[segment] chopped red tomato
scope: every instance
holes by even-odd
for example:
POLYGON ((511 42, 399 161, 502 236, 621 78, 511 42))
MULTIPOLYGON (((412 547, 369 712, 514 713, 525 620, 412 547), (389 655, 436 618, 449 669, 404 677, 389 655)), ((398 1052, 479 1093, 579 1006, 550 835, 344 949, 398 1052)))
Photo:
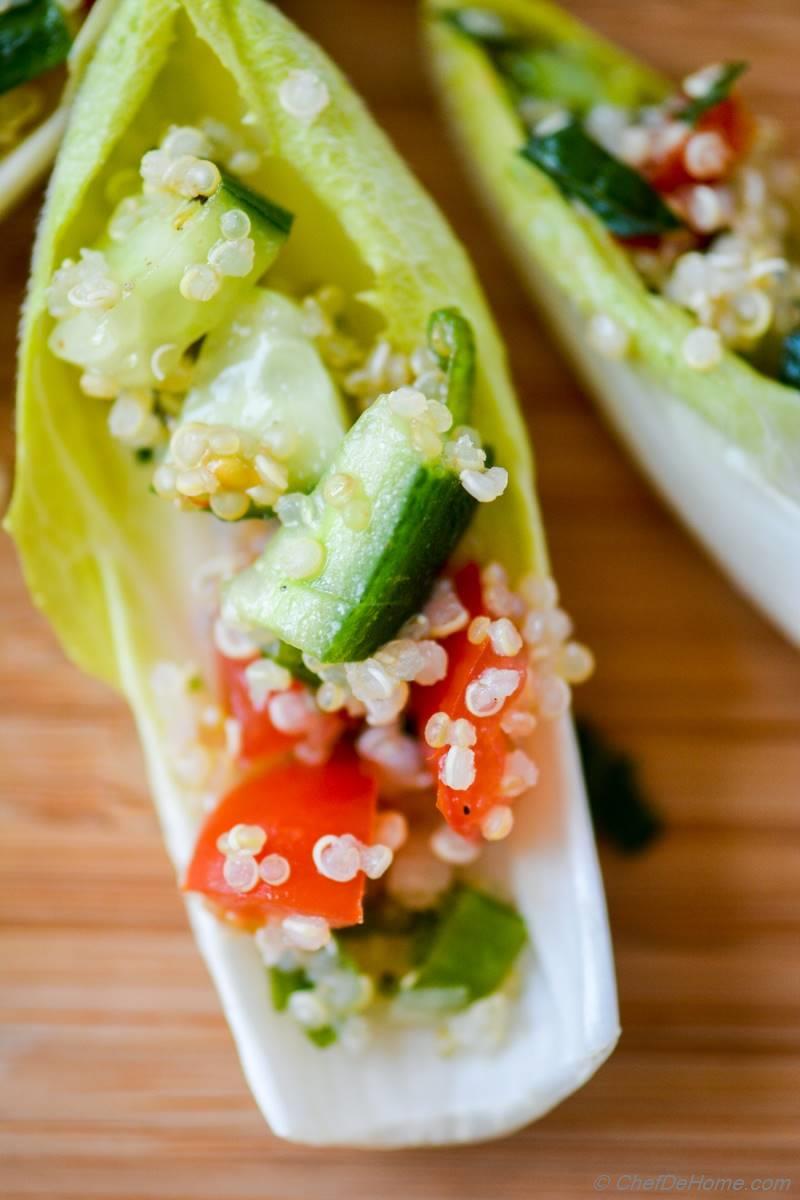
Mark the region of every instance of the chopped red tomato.
MULTIPOLYGON (((252 701, 245 674, 246 669, 258 656, 242 660, 230 659, 218 654, 218 669, 226 705, 230 715, 236 719, 241 730, 240 760, 251 762, 258 759, 282 754, 298 742, 298 736, 279 731, 271 721, 265 702, 264 708, 256 708, 252 701)), ((302 691, 302 685, 296 682, 292 686, 292 691, 302 691)))
POLYGON ((334 928, 361 922, 365 880, 361 871, 351 882, 336 882, 318 873, 312 857, 315 841, 327 834, 350 834, 367 845, 371 842, 376 808, 377 784, 351 748, 340 747, 328 763, 316 767, 290 761, 240 784, 222 799, 203 825, 184 883, 184 890, 202 893, 225 914, 248 926, 261 926, 269 917, 293 914, 324 917, 334 928), (268 837, 256 860, 275 854, 285 857, 291 870, 286 882, 278 886, 265 883, 260 877, 256 886, 245 894, 231 889, 223 874, 227 857, 217 848, 218 839, 238 824, 259 826, 268 837))
MULTIPOLYGON (((513 656, 498 656, 488 638, 478 644, 470 643, 466 627, 443 640, 448 656, 448 670, 445 679, 430 687, 415 687, 412 703, 422 738, 426 723, 435 712, 443 711, 452 721, 464 717, 476 728, 477 740, 473 747, 475 779, 471 786, 462 790, 452 789, 439 780, 437 788, 437 806, 450 826, 464 836, 479 836, 482 821, 490 809, 499 803, 505 803, 500 788, 510 741, 499 726, 505 711, 524 685, 527 669, 525 650, 513 656), (520 681, 497 713, 486 717, 478 717, 467 708, 466 689, 490 668, 517 671, 520 681)), ((488 615, 483 601, 479 569, 475 564, 468 564, 454 578, 455 587, 470 616, 488 615)), ((449 747, 438 749, 428 748, 427 752, 437 774, 449 747)))
POLYGON ((715 182, 727 176, 735 162, 745 154, 751 145, 754 131, 754 121, 748 110, 736 96, 730 96, 702 115, 694 127, 686 126, 685 135, 670 146, 664 154, 647 165, 644 173, 656 189, 663 194, 668 194, 688 184, 700 182, 715 182), (689 138, 697 132, 714 132, 720 135, 727 151, 721 164, 719 172, 700 181, 690 174, 684 160, 684 154, 689 138))

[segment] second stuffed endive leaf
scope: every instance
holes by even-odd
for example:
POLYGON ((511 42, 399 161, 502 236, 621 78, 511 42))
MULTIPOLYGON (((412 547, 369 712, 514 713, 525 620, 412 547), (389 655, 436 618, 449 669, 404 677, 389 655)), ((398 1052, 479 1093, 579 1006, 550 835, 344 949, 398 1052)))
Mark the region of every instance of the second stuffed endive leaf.
MULTIPOLYGON (((207 662, 210 630, 192 583, 215 554, 236 555, 257 523, 221 525, 205 514, 174 510, 151 492, 150 469, 109 437, 106 402, 81 393, 76 370, 52 353, 48 285, 58 264, 97 242, 118 184, 171 125, 189 126, 206 118, 249 131, 258 146, 258 167, 247 184, 295 215, 291 236, 270 279, 294 295, 333 281, 351 297, 356 323, 370 336, 379 330, 399 352, 418 347, 432 311, 455 304, 474 330, 478 366, 472 418, 511 478, 503 498, 482 508, 463 551, 485 561, 499 556, 512 572, 546 571, 546 553, 533 491, 526 437, 506 372, 503 350, 466 257, 436 209, 406 170, 335 67, 277 11, 260 0, 122 0, 78 95, 39 230, 20 350, 18 473, 9 522, 32 594, 77 664, 122 689, 136 717, 167 845, 178 872, 184 874, 204 814, 188 788, 176 779, 150 674, 158 660, 207 662), (299 119, 280 100, 281 85, 295 71, 312 71, 329 99, 313 121, 299 119)), ((439 1055, 431 1031, 388 1028, 356 1059, 337 1044, 321 1052, 270 1008, 266 974, 252 937, 224 925, 193 895, 188 902, 196 936, 216 982, 253 1092, 276 1133, 311 1143, 385 1145, 469 1140, 496 1135, 532 1119, 583 1082, 610 1051, 617 1036, 616 1002, 604 906, 574 738, 567 718, 535 736, 545 784, 510 840, 493 849, 489 869, 526 919, 531 940, 510 1040, 497 1054, 446 1060, 439 1055)))
POLYGON ((470 167, 534 293, 568 353, 612 423, 670 503, 740 587, 795 642, 800 637, 800 396, 729 350, 711 371, 693 369, 681 349, 694 324, 690 314, 648 288, 625 250, 589 208, 568 200, 553 178, 520 153, 529 136, 487 48, 505 27, 541 50, 549 73, 539 64, 537 81, 556 105, 559 98, 572 107, 602 102, 634 109, 663 101, 670 93, 669 83, 546 0, 489 0, 479 5, 460 5, 448 0, 430 0, 425 9, 424 27, 442 100, 470 167), (599 313, 625 331, 629 349, 622 362, 603 357, 589 345, 587 322, 599 313), (592 95, 577 94, 572 71, 592 95))

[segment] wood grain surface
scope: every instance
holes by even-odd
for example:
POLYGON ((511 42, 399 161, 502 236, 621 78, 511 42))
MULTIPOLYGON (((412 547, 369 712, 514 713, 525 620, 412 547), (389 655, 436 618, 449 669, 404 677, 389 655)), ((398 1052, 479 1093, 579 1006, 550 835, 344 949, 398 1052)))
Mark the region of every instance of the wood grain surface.
MULTIPOLYGON (((0 763, 0 1197, 57 1200, 333 1200, 429 1200, 589 1196, 598 1175, 610 1176, 609 1192, 635 1190, 634 1174, 758 1179, 789 1178, 800 1194, 800 659, 734 592, 654 498, 601 424, 543 335, 474 200, 446 141, 420 62, 413 6, 405 0, 296 0, 286 10, 339 60, 469 246, 507 340, 513 369, 537 449, 541 493, 557 573, 582 635, 598 652, 599 674, 580 696, 580 707, 638 760, 649 791, 666 816, 669 831, 651 852, 633 861, 604 850, 603 863, 617 956, 624 1034, 617 1053, 590 1084, 537 1125, 506 1141, 466 1149, 401 1153, 313 1152, 271 1138, 246 1089, 209 981, 196 955, 150 806, 132 725, 120 700, 69 666, 27 599, 9 540, 0 544, 0 763)), ((746 88, 755 103, 785 119, 795 146, 800 147, 799 8, 793 0, 572 0, 572 8, 676 76, 704 61, 746 55, 754 63, 746 88)), ((10 412, 15 331, 38 197, 3 226, 0 307, 0 393, 10 412)), ((2 457, 10 461, 10 432, 5 431, 2 457)))

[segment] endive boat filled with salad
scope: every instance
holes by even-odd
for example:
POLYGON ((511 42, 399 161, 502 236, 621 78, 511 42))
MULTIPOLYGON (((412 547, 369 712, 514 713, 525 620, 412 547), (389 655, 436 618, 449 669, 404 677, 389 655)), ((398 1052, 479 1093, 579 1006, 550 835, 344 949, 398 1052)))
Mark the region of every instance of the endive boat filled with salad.
POLYGON ((31 590, 77 664, 123 689, 135 713, 168 846, 255 1096, 276 1133, 308 1142, 390 1145, 486 1138, 533 1119, 585 1080, 614 1046, 618 1022, 604 904, 569 713, 570 687, 591 672, 591 652, 574 640, 550 573, 531 481, 531 461, 497 336, 464 253, 332 64, 275 9, 257 0, 125 0, 104 37, 77 98, 40 227, 21 345, 18 474, 10 521, 31 590))
POLYGON ((71 91, 89 56, 93 45, 107 21, 117 0, 0 0, 0 215, 4 214, 47 169, 54 157, 66 123, 67 107, 71 91))
POLYGON ((705 66, 673 85, 544 0, 491 0, 478 6, 431 0, 425 8, 425 29, 441 94, 468 163, 563 345, 614 425, 660 490, 735 581, 792 640, 800 642, 800 219, 797 165, 782 157, 776 126, 752 113, 737 91, 746 63, 737 60, 705 66))

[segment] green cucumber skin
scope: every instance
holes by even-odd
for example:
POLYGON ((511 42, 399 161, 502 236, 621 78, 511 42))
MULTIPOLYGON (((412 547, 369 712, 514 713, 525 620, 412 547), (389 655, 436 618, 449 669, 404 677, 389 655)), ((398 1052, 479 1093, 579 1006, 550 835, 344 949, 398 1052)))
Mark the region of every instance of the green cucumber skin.
POLYGON ((366 410, 348 432, 334 460, 312 494, 313 517, 307 529, 282 528, 268 543, 260 559, 233 579, 226 588, 224 610, 233 620, 256 626, 324 663, 362 660, 395 635, 402 623, 419 609, 438 573, 448 560, 475 511, 476 501, 465 491, 458 476, 438 461, 426 462, 412 444, 403 421, 395 417, 387 398, 381 398, 366 410), (324 501, 327 478, 340 472, 357 479, 370 506, 369 526, 359 531, 349 528, 340 513, 324 501), (296 536, 314 536, 327 550, 321 574, 309 580, 293 580, 284 570, 284 552, 296 536))
POLYGON ((393 638, 404 622, 420 610, 434 581, 450 557, 472 518, 477 502, 464 489, 457 475, 443 469, 435 470, 423 466, 419 468, 408 489, 405 502, 394 533, 377 562, 356 606, 350 608, 335 635, 318 656, 325 662, 336 663, 362 660, 393 638))
POLYGON ((452 414, 455 427, 469 423, 475 379, 475 368, 476 352, 474 336, 471 326, 457 308, 443 308, 432 313, 428 323, 427 334, 429 348, 436 357, 439 367, 445 372, 446 386, 446 403, 452 414))
POLYGON ((43 74, 66 60, 72 43, 72 37, 63 12, 54 0, 30 0, 28 4, 8 10, 0 16, 0 95, 43 74))
POLYGON ((284 239, 288 237, 294 221, 294 214, 267 198, 253 191, 239 180, 225 172, 222 172, 222 186, 236 201, 246 207, 257 220, 272 225, 284 239))

